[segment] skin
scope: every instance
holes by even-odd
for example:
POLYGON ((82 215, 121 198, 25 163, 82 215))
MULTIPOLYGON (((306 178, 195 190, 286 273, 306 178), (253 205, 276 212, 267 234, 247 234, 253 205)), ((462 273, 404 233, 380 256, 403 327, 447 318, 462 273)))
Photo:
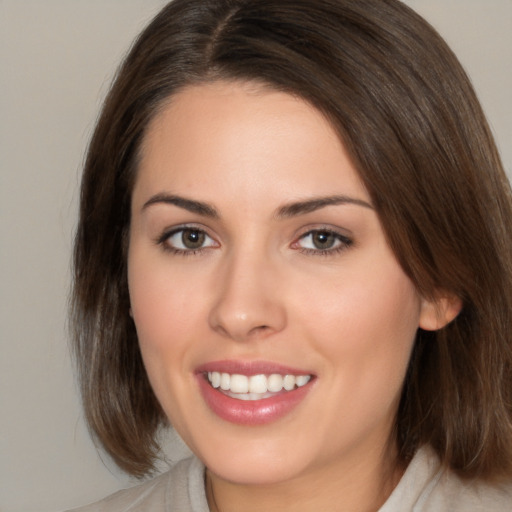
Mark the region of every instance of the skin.
POLYGON ((131 305, 144 361, 153 388, 171 422, 195 454, 205 463, 211 488, 210 505, 224 511, 277 510, 377 510, 395 486, 403 470, 394 463, 396 450, 391 433, 403 382, 417 328, 438 329, 455 315, 455 309, 423 300, 397 262, 388 245, 375 210, 339 138, 322 114, 301 99, 251 83, 219 82, 185 88, 173 96, 148 127, 133 195, 128 260, 131 305), (307 395, 288 415, 268 424, 253 426, 236 425, 218 417, 208 407, 199 392, 195 370, 201 364, 225 359, 241 361, 270 361, 297 368, 316 376, 307 395), (191 225, 207 235, 200 251, 178 252, 182 233, 166 238, 167 232, 191 225), (282 212, 286 205, 337 195, 356 201, 320 206, 311 211, 282 212), (312 241, 311 230, 336 232, 332 248, 322 253, 312 241), (161 198, 172 195, 204 203, 216 211, 189 211, 190 203, 171 204, 161 198))

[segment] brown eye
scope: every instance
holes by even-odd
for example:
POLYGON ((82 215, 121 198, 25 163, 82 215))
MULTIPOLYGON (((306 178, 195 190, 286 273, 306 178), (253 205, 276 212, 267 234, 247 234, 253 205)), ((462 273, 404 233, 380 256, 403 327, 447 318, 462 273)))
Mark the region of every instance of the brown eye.
POLYGON ((335 244, 337 240, 334 233, 325 231, 318 231, 313 233, 312 233, 311 237, 312 243, 316 249, 324 250, 332 248, 335 244))
POLYGON ((195 229, 182 229, 181 239, 183 246, 188 249, 196 249, 201 248, 204 243, 205 239, 205 233, 199 230, 195 229))
POLYGON ((317 254, 325 254, 332 253, 350 246, 352 244, 352 240, 341 234, 334 231, 318 229, 320 230, 313 230, 303 235, 296 244, 300 249, 307 253, 317 254))
POLYGON ((159 241, 164 247, 179 252, 184 253, 198 251, 209 247, 213 247, 217 245, 215 241, 203 230, 193 227, 183 227, 172 231, 171 233, 164 234, 159 241))

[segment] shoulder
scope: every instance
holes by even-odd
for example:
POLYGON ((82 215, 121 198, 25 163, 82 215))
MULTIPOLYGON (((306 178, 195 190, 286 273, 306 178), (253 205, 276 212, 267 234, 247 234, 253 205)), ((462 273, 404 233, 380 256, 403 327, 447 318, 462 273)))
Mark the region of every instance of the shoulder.
POLYGON ((430 512, 512 512, 512 476, 508 483, 493 485, 483 483, 479 481, 463 480, 450 471, 442 468, 437 457, 431 449, 425 447, 420 449, 411 462, 402 479, 386 503, 378 512, 395 512, 399 511, 430 512))
POLYGON ((204 466, 196 457, 190 457, 177 463, 167 472, 144 483, 117 492, 100 501, 68 512, 193 512, 207 512, 208 508, 204 491, 204 466))
POLYGON ((469 480, 462 480, 455 475, 449 472, 444 472, 440 477, 438 483, 432 490, 428 497, 425 498, 425 511, 437 511, 444 510, 456 512, 460 511, 483 512, 512 512, 512 478, 508 483, 494 484, 495 485, 469 480))

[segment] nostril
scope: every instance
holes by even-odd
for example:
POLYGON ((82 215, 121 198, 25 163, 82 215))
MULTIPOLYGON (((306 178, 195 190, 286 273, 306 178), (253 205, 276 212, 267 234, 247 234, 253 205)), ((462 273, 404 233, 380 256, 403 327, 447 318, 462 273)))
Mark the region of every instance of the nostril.
POLYGON ((257 326, 250 330, 249 334, 257 334, 261 333, 270 329, 270 327, 266 325, 260 325, 262 326, 257 326))
POLYGON ((224 337, 230 338, 236 341, 256 340, 282 330, 286 324, 286 315, 284 306, 278 297, 266 287, 257 287, 241 286, 240 281, 230 280, 231 286, 221 290, 209 310, 208 321, 212 330, 224 337))

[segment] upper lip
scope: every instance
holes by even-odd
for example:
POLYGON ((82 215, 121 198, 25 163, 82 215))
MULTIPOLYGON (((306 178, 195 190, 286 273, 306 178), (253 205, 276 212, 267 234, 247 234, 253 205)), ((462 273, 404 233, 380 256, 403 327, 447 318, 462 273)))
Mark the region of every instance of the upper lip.
POLYGON ((218 360, 205 363, 196 368, 196 373, 218 372, 223 373, 246 375, 247 376, 263 374, 270 375, 270 374, 293 375, 314 375, 310 370, 295 368, 275 362, 265 361, 218 360))

